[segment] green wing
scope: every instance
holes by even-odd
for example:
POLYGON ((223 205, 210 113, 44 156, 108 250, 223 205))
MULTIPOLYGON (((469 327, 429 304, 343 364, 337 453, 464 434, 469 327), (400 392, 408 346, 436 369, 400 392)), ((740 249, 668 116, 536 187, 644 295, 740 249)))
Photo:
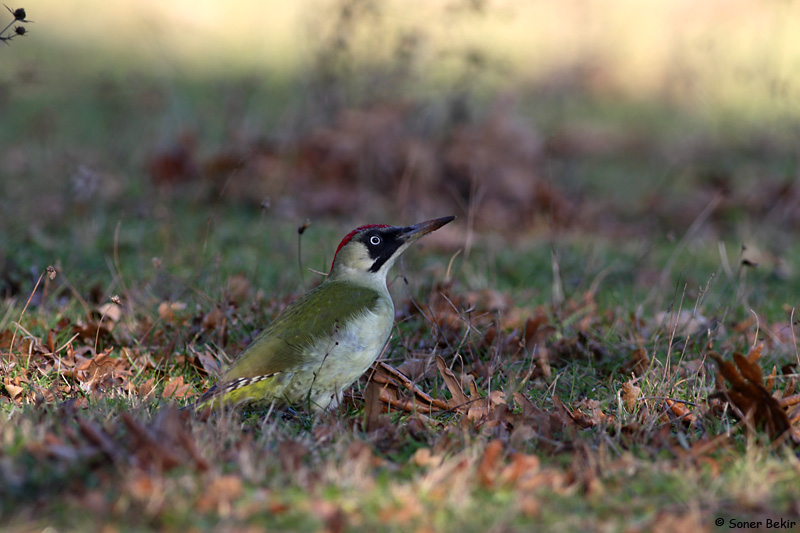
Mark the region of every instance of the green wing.
POLYGON ((238 357, 220 380, 221 384, 241 378, 249 378, 287 371, 313 363, 315 355, 308 349, 318 342, 320 338, 331 334, 351 318, 368 310, 374 311, 381 296, 376 290, 340 281, 330 281, 323 284, 291 303, 238 357))

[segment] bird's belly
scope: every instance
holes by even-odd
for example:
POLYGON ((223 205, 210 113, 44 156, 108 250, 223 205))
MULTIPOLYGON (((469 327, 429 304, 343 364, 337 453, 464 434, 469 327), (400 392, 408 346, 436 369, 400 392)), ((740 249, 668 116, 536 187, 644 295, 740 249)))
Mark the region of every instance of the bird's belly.
POLYGON ((321 410, 340 397, 341 393, 361 376, 380 354, 389 336, 393 322, 393 312, 375 313, 367 311, 356 320, 343 327, 330 338, 315 344, 312 349, 315 354, 313 366, 306 367, 302 373, 307 375, 311 381, 297 379, 297 374, 287 385, 286 396, 295 401, 310 401, 313 407, 321 410))

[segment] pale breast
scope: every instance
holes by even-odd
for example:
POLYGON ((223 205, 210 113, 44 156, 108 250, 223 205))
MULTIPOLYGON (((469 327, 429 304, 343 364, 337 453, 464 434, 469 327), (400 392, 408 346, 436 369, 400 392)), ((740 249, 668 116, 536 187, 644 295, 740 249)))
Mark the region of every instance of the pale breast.
POLYGON ((360 377, 379 356, 389 336, 393 323, 394 311, 392 303, 381 302, 375 312, 368 310, 341 328, 329 339, 319 342, 311 348, 315 355, 309 359, 315 361, 300 372, 295 373, 292 380, 287 381, 283 394, 289 401, 300 403, 308 401, 317 409, 324 409, 333 401, 341 398, 341 393, 360 377))

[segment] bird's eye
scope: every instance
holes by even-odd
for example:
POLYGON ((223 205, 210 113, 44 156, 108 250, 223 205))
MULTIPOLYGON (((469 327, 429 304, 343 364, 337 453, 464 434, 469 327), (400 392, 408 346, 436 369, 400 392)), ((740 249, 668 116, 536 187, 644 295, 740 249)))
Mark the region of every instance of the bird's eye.
POLYGON ((374 235, 372 236, 371 236, 369 241, 371 245, 376 246, 380 244, 381 242, 380 236, 374 235))

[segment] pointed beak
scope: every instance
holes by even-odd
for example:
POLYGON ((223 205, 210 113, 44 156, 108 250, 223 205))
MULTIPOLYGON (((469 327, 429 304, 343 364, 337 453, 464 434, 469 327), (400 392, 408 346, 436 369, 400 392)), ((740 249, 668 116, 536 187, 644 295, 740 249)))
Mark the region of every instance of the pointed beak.
POLYGON ((414 225, 401 228, 401 236, 407 245, 415 241, 421 237, 438 229, 447 224, 456 218, 455 216, 448 216, 419 223, 414 225))

